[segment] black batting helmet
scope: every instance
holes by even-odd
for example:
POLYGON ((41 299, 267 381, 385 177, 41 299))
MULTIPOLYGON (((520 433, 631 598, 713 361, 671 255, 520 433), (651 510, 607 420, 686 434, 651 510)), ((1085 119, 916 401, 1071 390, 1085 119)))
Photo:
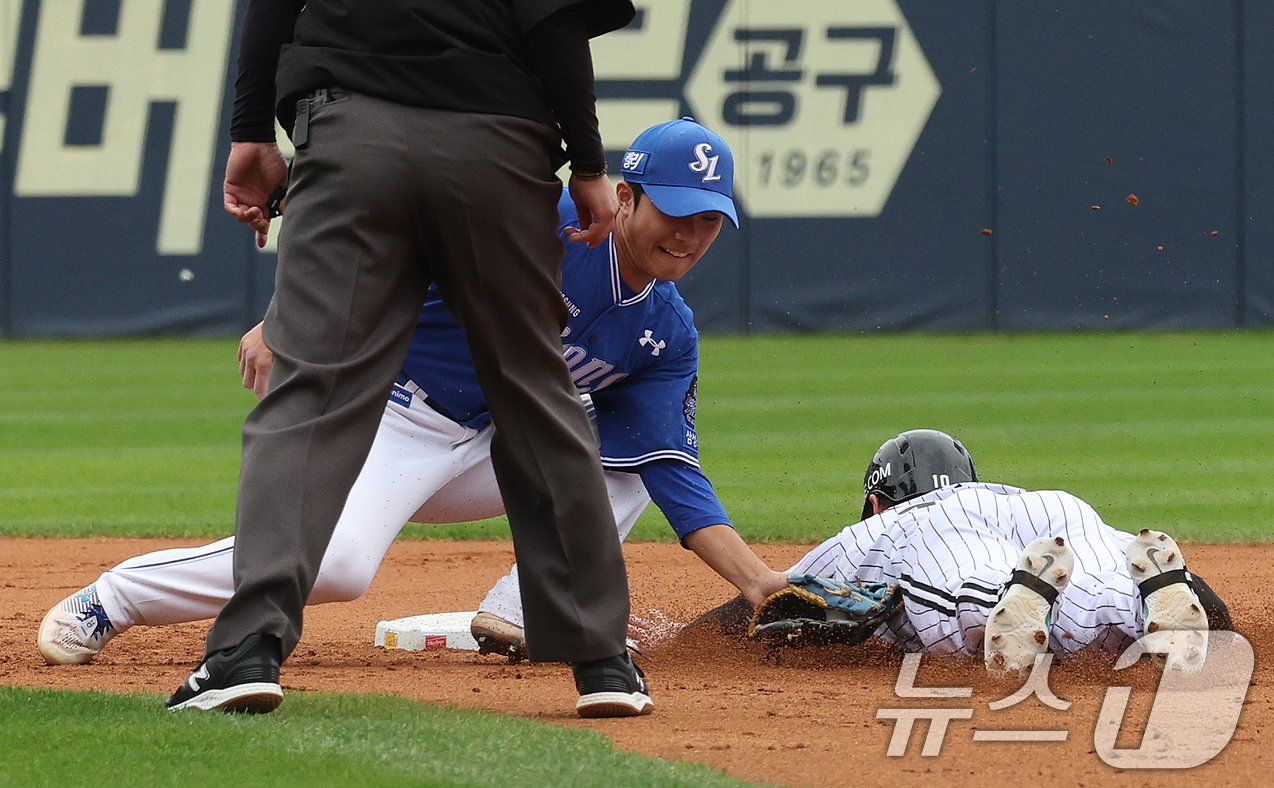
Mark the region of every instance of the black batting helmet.
POLYGON ((976 469, 972 456, 960 442, 951 436, 936 430, 918 429, 904 432, 886 442, 878 449, 867 468, 864 479, 864 505, 862 519, 872 516, 873 512, 869 496, 874 493, 897 504, 950 484, 978 480, 976 469))

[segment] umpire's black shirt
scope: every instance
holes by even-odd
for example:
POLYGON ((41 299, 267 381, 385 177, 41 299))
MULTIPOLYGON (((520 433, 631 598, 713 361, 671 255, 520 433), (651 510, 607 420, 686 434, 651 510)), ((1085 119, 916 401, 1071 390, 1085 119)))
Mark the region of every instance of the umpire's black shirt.
MULTIPOLYGON (((297 99, 318 89, 338 87, 403 104, 449 110, 510 115, 561 126, 570 150, 573 113, 585 112, 588 117, 578 119, 596 135, 596 121, 592 114, 592 74, 586 39, 627 25, 635 13, 631 0, 378 0, 369 4, 342 0, 257 0, 249 5, 237 87, 235 127, 242 130, 234 139, 267 139, 270 125, 260 111, 267 97, 274 99, 283 128, 291 128, 297 99), (553 33, 561 30, 563 17, 586 32, 583 48, 554 47, 553 33), (277 91, 266 80, 290 19, 297 19, 291 41, 278 54, 277 91), (585 94, 559 83, 583 81, 585 94), (254 45, 248 30, 255 28, 257 40, 275 39, 261 46, 254 45)), ((590 139, 576 153, 601 146, 590 139)))

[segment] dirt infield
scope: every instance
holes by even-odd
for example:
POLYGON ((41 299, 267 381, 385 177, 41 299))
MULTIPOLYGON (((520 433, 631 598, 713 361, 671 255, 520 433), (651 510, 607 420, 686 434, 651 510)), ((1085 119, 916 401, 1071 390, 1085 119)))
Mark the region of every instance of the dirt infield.
MULTIPOLYGON (((1213 784, 1265 784, 1274 764, 1274 674, 1268 593, 1274 583, 1273 547, 1184 545, 1191 566, 1228 600, 1238 628, 1256 648, 1256 668, 1237 732, 1223 752, 1205 765, 1186 772, 1148 772, 1110 768, 1097 757, 1093 731, 1107 686, 1132 685, 1132 699, 1116 745, 1137 748, 1159 673, 1147 662, 1115 673, 1110 655, 1085 655, 1052 668, 1052 692, 1073 704, 1067 711, 1053 710, 1034 698, 995 712, 987 705, 1011 694, 1020 683, 992 681, 977 663, 931 657, 922 664, 915 686, 973 688, 969 699, 901 699, 893 693, 902 657, 873 642, 852 650, 788 652, 776 666, 759 647, 704 637, 672 639, 647 648, 646 666, 656 704, 655 714, 640 719, 583 721, 573 715, 574 692, 569 671, 558 665, 510 665, 502 659, 463 652, 384 652, 371 644, 378 619, 472 608, 512 559, 509 545, 495 542, 451 543, 401 542, 395 545, 368 595, 354 603, 314 607, 307 616, 305 637, 282 676, 285 689, 395 693, 418 700, 508 713, 553 724, 601 731, 622 748, 655 756, 703 762, 743 779, 786 784, 869 785, 906 780, 988 785, 1139 784, 1205 780, 1213 784), (951 721, 939 756, 919 754, 929 724, 918 721, 902 758, 886 755, 895 722, 877 718, 877 710, 906 707, 972 709, 972 718, 951 721), (1067 730, 1065 742, 972 742, 974 730, 1067 730)), ((191 540, 2 540, 0 544, 0 685, 168 692, 187 676, 200 654, 205 623, 162 628, 135 628, 116 641, 90 666, 47 668, 33 646, 38 621, 49 606, 122 559, 149 550, 192 544, 191 540)), ((732 595, 729 588, 685 550, 673 545, 627 545, 635 614, 683 622, 732 595)), ((764 545, 757 550, 772 566, 788 565, 805 551, 802 546, 764 545)))

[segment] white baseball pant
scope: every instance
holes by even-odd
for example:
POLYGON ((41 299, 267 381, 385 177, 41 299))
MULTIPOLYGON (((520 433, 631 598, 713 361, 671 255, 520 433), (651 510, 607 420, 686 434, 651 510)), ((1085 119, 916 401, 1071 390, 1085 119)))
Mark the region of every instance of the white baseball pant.
MULTIPOLYGON (((466 522, 502 515, 504 510, 489 454, 493 427, 476 430, 459 425, 430 409, 418 395, 407 408, 392 400, 387 404, 371 450, 352 488, 323 559, 317 579, 307 604, 354 600, 367 590, 394 539, 409 520, 424 523, 466 522)), ((163 550, 131 558, 104 572, 95 583, 106 614, 118 633, 136 625, 154 626, 214 618, 233 592, 233 536, 201 547, 163 550)), ((605 478, 621 542, 651 500, 638 474, 608 471, 605 478)), ((479 608, 521 625, 523 621, 515 567, 497 582, 479 608)))

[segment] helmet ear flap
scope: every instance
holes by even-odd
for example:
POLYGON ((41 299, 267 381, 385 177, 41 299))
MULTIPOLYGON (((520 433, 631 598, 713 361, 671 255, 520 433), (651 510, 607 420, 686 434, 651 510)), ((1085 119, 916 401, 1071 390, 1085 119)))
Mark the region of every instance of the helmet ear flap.
POLYGON ((864 504, 860 521, 865 520, 874 515, 872 504, 870 498, 870 494, 864 497, 864 504))

